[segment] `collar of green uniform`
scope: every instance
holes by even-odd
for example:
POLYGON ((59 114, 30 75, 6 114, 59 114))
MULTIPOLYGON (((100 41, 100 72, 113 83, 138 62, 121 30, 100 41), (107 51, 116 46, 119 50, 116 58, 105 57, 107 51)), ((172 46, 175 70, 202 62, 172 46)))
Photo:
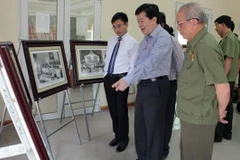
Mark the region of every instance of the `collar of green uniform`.
POLYGON ((232 31, 228 31, 225 37, 224 38, 228 37, 230 35, 234 33, 232 31))
POLYGON ((203 36, 207 34, 207 28, 205 27, 201 29, 195 36, 192 40, 187 43, 187 48, 190 48, 188 47, 193 48, 195 47, 195 46, 203 36))

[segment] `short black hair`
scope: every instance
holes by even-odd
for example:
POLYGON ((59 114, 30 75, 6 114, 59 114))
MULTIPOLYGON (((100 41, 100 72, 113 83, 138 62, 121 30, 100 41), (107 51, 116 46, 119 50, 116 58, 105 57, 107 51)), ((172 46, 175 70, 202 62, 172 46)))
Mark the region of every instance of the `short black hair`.
POLYGON ((233 26, 233 21, 232 21, 230 16, 224 15, 223 15, 219 17, 213 22, 216 23, 221 24, 225 24, 228 28, 232 28, 233 26))
POLYGON ((157 18, 157 24, 161 23, 160 22, 159 17, 159 12, 160 14, 158 6, 155 4, 146 3, 144 4, 143 4, 136 9, 135 14, 135 15, 139 15, 140 13, 144 11, 146 14, 146 18, 147 16, 150 20, 151 19, 155 17, 157 18))
POLYGON ((128 18, 126 14, 122 12, 117 12, 112 18, 111 23, 113 23, 118 20, 120 19, 121 20, 125 23, 124 24, 128 23, 128 18))

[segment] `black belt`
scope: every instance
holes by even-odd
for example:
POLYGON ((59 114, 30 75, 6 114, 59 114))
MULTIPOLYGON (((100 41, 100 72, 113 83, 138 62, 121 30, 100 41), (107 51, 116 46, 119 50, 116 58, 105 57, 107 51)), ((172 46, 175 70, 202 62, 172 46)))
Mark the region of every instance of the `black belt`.
POLYGON ((108 74, 106 75, 112 78, 121 78, 127 75, 127 72, 123 73, 117 74, 108 74))
POLYGON ((159 77, 148 79, 142 80, 138 83, 141 84, 148 83, 155 82, 155 81, 163 79, 169 77, 167 76, 159 76, 159 77))

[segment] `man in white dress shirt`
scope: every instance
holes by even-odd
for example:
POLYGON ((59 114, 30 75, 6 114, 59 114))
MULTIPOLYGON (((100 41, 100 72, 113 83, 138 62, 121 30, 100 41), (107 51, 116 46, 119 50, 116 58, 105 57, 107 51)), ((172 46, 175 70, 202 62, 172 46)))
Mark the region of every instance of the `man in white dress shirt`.
POLYGON ((135 60, 137 54, 138 48, 138 44, 136 40, 129 34, 127 30, 128 26, 128 18, 126 14, 121 12, 118 12, 113 16, 111 21, 113 29, 116 35, 110 38, 108 41, 106 64, 104 68, 104 86, 108 105, 110 113, 112 120, 114 136, 115 136, 113 140, 108 144, 111 146, 117 146, 116 151, 121 153, 127 147, 129 140, 128 134, 129 130, 128 110, 127 103, 128 98, 129 88, 123 91, 116 91, 112 86, 113 84, 126 75, 130 72, 134 66, 135 60))

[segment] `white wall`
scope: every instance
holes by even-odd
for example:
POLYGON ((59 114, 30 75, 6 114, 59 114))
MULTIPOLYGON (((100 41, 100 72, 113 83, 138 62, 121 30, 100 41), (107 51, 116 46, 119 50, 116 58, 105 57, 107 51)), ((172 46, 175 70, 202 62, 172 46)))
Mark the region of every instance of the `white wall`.
POLYGON ((19 0, 1 0, 0 11, 0 20, 1 24, 0 35, 0 41, 12 41, 16 46, 18 42, 19 28, 19 0))
MULTIPOLYGON (((19 12, 19 5, 18 0, 1 0, 0 11, 0 20, 1 24, 0 31, 0 41, 11 41, 13 42, 16 47, 18 42, 19 26, 19 16, 18 18, 19 12)), ((0 118, 2 115, 4 105, 4 103, 1 96, 0 97, 0 118)), ((9 119, 8 115, 5 119, 9 119)))
POLYGON ((158 5, 160 10, 161 11, 165 12, 167 19, 167 23, 171 26, 175 28, 175 12, 176 2, 182 3, 191 2, 195 2, 200 3, 202 7, 207 8, 212 10, 213 18, 212 26, 212 30, 211 32, 215 37, 215 38, 219 39, 219 37, 216 33, 215 31, 214 20, 221 15, 226 14, 226 15, 230 15, 233 19, 236 25, 236 27, 235 32, 239 34, 240 32, 238 25, 239 27, 240 20, 239 16, 240 10, 239 11, 240 1, 238 0, 147 0, 149 1, 141 0, 134 1, 126 0, 103 0, 102 13, 102 32, 101 36, 104 40, 108 39, 108 37, 112 35, 111 23, 111 19, 114 14, 119 11, 124 12, 128 15, 129 19, 129 32, 139 41, 143 38, 142 34, 138 28, 136 20, 135 14, 134 14, 137 7, 144 3, 154 3, 158 5))

